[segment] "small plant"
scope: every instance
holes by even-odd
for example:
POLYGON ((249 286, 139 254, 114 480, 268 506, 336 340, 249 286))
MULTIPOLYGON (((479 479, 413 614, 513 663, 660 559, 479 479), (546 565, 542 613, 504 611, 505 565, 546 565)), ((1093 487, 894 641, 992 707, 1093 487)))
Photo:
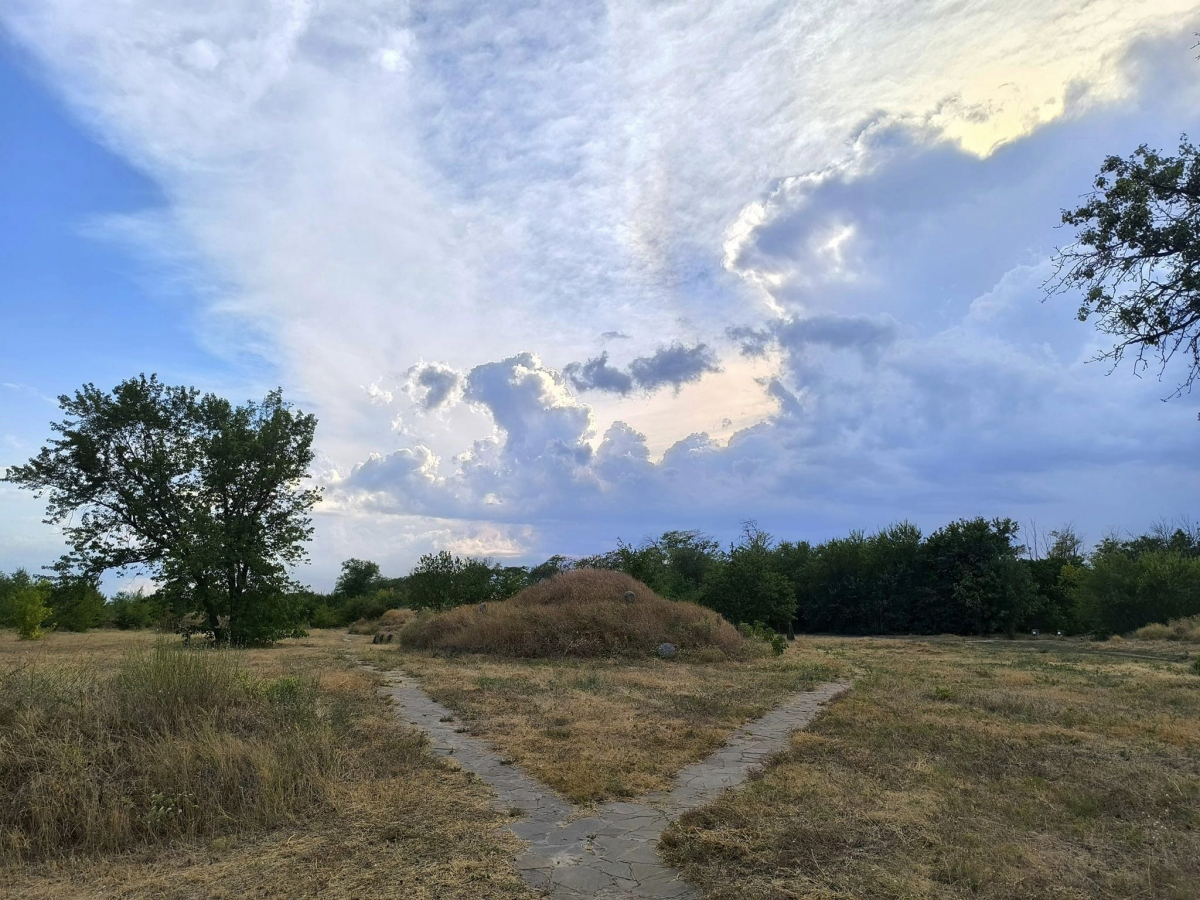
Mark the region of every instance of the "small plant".
POLYGON ((182 830, 187 818, 199 808, 191 793, 185 792, 174 794, 156 792, 151 795, 149 808, 143 818, 148 830, 153 833, 182 830))
POLYGON ((784 635, 776 633, 772 636, 770 641, 772 651, 775 656, 783 656, 787 645, 787 641, 784 635))
POLYGON ((1198 657, 1192 660, 1191 667, 1192 672, 1200 677, 1200 655, 1198 657))

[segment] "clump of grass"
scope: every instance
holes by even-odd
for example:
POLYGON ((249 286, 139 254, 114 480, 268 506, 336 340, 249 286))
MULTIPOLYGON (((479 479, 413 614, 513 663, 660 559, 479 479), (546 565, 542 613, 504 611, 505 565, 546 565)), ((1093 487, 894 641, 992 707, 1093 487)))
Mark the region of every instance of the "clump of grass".
POLYGON ((78 667, 25 663, 0 674, 0 861, 30 859, 78 851, 118 851, 183 835, 214 835, 231 828, 266 827, 289 821, 323 804, 338 761, 333 736, 317 712, 317 683, 293 675, 273 680, 254 678, 242 668, 235 651, 163 645, 132 651, 111 673, 98 675, 78 667))
POLYGON ((1174 619, 1165 624, 1155 623, 1147 625, 1134 632, 1133 637, 1141 640, 1160 641, 1168 640, 1175 641, 1189 641, 1200 642, 1200 615, 1174 619))
POLYGON ((636 656, 653 653, 660 644, 669 643, 684 651, 715 649, 729 657, 744 652, 744 641, 735 628, 716 613, 694 604, 667 600, 624 573, 602 570, 578 570, 560 574, 523 590, 507 601, 486 604, 485 608, 467 605, 436 615, 419 616, 399 632, 400 643, 408 648, 489 653, 522 658, 561 657, 636 656), (625 600, 631 591, 632 601, 625 600))

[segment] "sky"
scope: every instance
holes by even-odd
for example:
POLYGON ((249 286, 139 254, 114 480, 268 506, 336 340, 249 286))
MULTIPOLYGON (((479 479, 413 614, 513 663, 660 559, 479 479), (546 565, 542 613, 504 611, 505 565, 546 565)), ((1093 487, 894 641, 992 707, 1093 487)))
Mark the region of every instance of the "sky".
MULTIPOLYGON (((1200 6, 1193 0, 1006 0, 747 2, 261 2, 5 0, 0 14, 0 468, 28 459, 49 436, 56 396, 89 381, 106 388, 142 371, 245 401, 281 385, 287 398, 319 418, 313 479, 325 488, 304 581, 328 589, 343 558, 369 557, 397 575, 434 548, 514 562, 592 553, 671 528, 700 528, 728 541, 750 519, 782 539, 814 539, 909 519, 928 531, 958 516, 1008 516, 1045 530, 1071 521, 1089 540, 1198 512, 1196 396, 1168 400, 1183 372, 1134 371, 1089 361, 1106 346, 1069 296, 1045 297, 1055 249, 1072 241, 1059 216, 1087 191, 1103 157, 1200 133, 1200 6)), ((0 484, 0 569, 46 565, 63 549, 38 499, 0 484)))

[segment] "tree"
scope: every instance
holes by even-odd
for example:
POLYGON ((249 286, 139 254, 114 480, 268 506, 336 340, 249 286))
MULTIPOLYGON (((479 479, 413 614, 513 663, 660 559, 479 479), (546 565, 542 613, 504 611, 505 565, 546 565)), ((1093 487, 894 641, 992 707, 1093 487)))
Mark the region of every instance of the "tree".
POLYGON ((988 520, 979 517, 953 522, 930 535, 924 547, 930 576, 930 598, 914 617, 914 630, 925 632, 986 633, 1003 631, 1011 636, 1023 622, 1036 596, 1030 572, 1018 557, 1024 549, 1015 543, 1019 530, 1017 523, 1008 518, 988 520))
POLYGON ((56 630, 82 632, 101 625, 105 618, 105 597, 100 591, 96 578, 67 572, 61 572, 51 583, 48 599, 48 603, 52 611, 52 621, 56 630))
POLYGON ((715 562, 707 567, 705 582, 699 596, 700 602, 737 624, 762 624, 782 630, 796 617, 795 593, 789 580, 778 571, 773 552, 773 540, 769 534, 758 529, 754 522, 744 524, 742 539, 731 546, 727 558, 715 562))
POLYGON ((305 559, 304 544, 312 534, 310 511, 319 498, 320 490, 301 486, 311 460, 315 418, 292 410, 277 389, 260 401, 236 406, 217 396, 186 387, 172 387, 145 375, 125 381, 108 394, 90 384, 58 399, 66 418, 51 427, 58 434, 27 464, 10 468, 4 480, 48 496, 48 523, 61 525, 73 552, 66 559, 82 575, 95 576, 106 570, 144 569, 159 581, 163 596, 202 614, 214 638, 238 644, 268 642, 296 631, 299 614, 286 568, 305 559))
POLYGON ((334 595, 342 598, 357 597, 366 595, 377 586, 381 576, 380 567, 375 562, 353 558, 342 562, 341 571, 334 588, 334 595))
POLYGON ((1083 295, 1078 315, 1081 322, 1095 316, 1097 330, 1116 339, 1113 348, 1099 355, 1117 366, 1128 351, 1136 351, 1135 371, 1145 370, 1148 355, 1159 358, 1161 373, 1176 352, 1191 356, 1186 376, 1175 395, 1190 387, 1200 371, 1200 151, 1183 137, 1178 156, 1166 156, 1143 145, 1127 158, 1108 156, 1085 203, 1061 214, 1063 223, 1078 228, 1077 242, 1056 255, 1057 273, 1048 285, 1050 293, 1079 289, 1083 295))

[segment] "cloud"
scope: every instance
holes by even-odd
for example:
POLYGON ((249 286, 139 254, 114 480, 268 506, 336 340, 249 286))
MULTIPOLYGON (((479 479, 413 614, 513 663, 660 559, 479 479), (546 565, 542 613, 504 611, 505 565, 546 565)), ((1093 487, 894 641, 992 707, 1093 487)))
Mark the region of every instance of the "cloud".
POLYGON ((564 367, 563 372, 577 390, 583 391, 594 390, 606 391, 625 395, 633 388, 633 377, 629 374, 609 365, 607 352, 602 352, 599 356, 588 360, 584 363, 571 363, 564 367))
POLYGON ((460 392, 462 379, 461 374, 448 366, 436 363, 416 365, 410 368, 407 373, 409 379, 405 389, 413 396, 420 407, 427 411, 438 409, 454 401, 460 392))
POLYGON ((721 371, 715 352, 705 343, 687 346, 679 342, 674 342, 668 346, 658 348, 653 354, 633 360, 629 367, 630 374, 637 385, 645 390, 652 391, 664 386, 671 386, 678 390, 682 385, 698 381, 706 374, 721 371))
POLYGON ((1140 511, 1180 496, 1192 484, 1173 435, 1192 415, 1156 401, 1153 385, 1104 379, 1088 366, 1090 333, 1039 295, 1030 279, 1061 235, 1049 227, 1094 174, 1102 153, 1130 150, 1131 136, 1168 146, 1196 109, 1189 0, 1097 0, 1083 17, 1068 0, 953 5, 919 17, 901 0, 876 5, 747 3, 535 6, 455 0, 429 8, 343 0, 207 7, 181 1, 82 5, 72 0, 13 0, 0 19, 90 131, 161 185, 168 209, 132 213, 125 234, 162 260, 180 260, 195 291, 199 337, 215 354, 250 355, 319 415, 318 448, 341 478, 318 532, 319 554, 369 555, 377 545, 397 562, 459 533, 502 546, 588 551, 617 533, 772 516, 792 530, 874 522, 914 510, 940 515, 998 505, 1140 511), (758 389, 765 413, 725 441, 703 434, 709 423, 743 420, 688 393, 736 369, 738 348, 776 367, 758 389), (1138 494, 1119 492, 1087 466, 1101 458, 1137 477, 1138 494), (377 378, 426 358, 401 392, 377 378), (653 460, 664 434, 652 419, 671 420, 671 435, 693 433, 653 460), (596 335, 622 344, 616 362, 596 353, 596 335))

